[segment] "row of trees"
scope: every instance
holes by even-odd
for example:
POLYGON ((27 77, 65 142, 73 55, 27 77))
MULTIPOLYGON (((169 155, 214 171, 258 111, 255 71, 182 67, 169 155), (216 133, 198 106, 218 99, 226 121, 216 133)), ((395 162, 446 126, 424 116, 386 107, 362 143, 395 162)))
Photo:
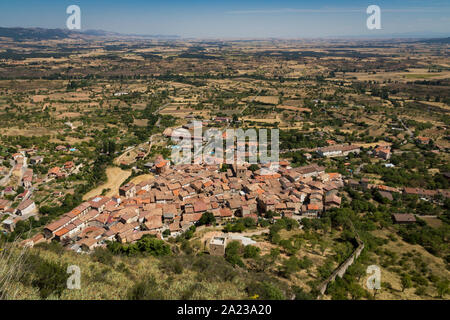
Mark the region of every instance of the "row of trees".
POLYGON ((143 237, 134 243, 128 244, 123 244, 116 241, 109 241, 107 244, 107 249, 111 251, 114 254, 122 254, 130 256, 143 255, 148 254, 154 256, 163 256, 171 254, 171 250, 169 245, 153 236, 149 235, 144 235, 143 237))

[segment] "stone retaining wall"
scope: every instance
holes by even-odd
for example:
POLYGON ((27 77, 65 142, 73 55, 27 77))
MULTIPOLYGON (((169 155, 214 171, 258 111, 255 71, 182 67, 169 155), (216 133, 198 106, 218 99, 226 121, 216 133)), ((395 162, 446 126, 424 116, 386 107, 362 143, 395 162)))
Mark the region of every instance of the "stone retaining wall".
POLYGON ((358 235, 356 235, 355 239, 357 240, 358 246, 349 258, 346 259, 339 267, 335 269, 331 275, 323 282, 322 282, 318 288, 320 294, 318 298, 319 299, 325 292, 330 282, 335 280, 337 275, 341 278, 344 276, 347 270, 354 262, 359 256, 364 248, 364 244, 360 239, 358 235))

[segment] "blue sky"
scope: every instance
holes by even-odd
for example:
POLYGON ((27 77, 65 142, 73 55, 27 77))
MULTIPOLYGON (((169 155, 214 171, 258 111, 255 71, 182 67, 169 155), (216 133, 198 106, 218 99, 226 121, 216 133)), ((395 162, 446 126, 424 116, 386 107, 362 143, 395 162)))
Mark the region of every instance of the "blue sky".
POLYGON ((164 1, 138 0, 117 1, 113 0, 25 0, 11 1, 1 0, 0 5, 0 27, 31 27, 64 28, 67 19, 66 8, 72 4, 80 5, 82 18, 82 30, 99 29, 124 33, 178 35, 184 37, 213 38, 262 38, 273 37, 286 38, 350 36, 411 33, 430 34, 438 33, 450 35, 450 0, 372 0, 368 1, 352 0, 334 0, 296 1, 278 0, 264 1, 230 0, 226 1, 206 0, 168 0, 164 1), (367 16, 366 9, 369 5, 378 5, 381 9, 381 30, 367 30, 366 25, 367 16))

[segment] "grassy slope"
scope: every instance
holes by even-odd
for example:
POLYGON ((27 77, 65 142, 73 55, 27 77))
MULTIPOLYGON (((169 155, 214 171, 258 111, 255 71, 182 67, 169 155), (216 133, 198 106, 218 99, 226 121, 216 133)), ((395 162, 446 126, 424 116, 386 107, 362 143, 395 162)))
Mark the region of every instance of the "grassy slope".
MULTIPOLYGON (((193 266, 194 260, 198 262, 197 258, 180 253, 164 258, 158 258, 150 256, 140 257, 113 256, 109 254, 96 256, 78 254, 64 250, 57 246, 36 247, 29 250, 28 254, 35 254, 45 261, 57 262, 61 265, 78 265, 81 270, 81 290, 70 290, 63 288, 61 295, 49 295, 47 299, 127 299, 133 288, 146 279, 154 278, 156 282, 151 290, 155 291, 155 297, 161 299, 245 299, 252 295, 245 290, 251 280, 260 282, 270 277, 281 287, 298 286, 310 291, 308 282, 317 280, 317 268, 341 249, 338 239, 340 233, 334 232, 321 236, 327 240, 327 248, 323 251, 319 245, 307 240, 295 255, 299 258, 308 256, 315 264, 307 270, 300 270, 287 279, 280 276, 276 271, 287 256, 283 251, 275 264, 262 274, 233 267, 220 258, 207 256, 200 264, 204 264, 205 271, 193 266), (179 261, 182 268, 177 270, 173 261, 179 261), (230 279, 224 280, 230 273, 235 273, 230 279), (218 266, 225 266, 222 270, 218 266)), ((425 294, 418 296, 414 287, 401 292, 400 273, 404 270, 420 270, 413 258, 420 258, 430 271, 423 276, 435 275, 442 279, 449 279, 450 275, 443 260, 428 253, 421 246, 408 244, 396 237, 395 242, 391 240, 374 252, 370 252, 370 259, 373 263, 381 266, 382 282, 390 282, 392 289, 384 288, 376 295, 376 299, 431 299, 437 297, 437 290, 430 280, 425 287, 425 294), (405 258, 406 262, 400 270, 400 261, 403 255, 409 252, 413 256, 405 258), (391 260, 391 255, 386 253, 385 249, 395 253, 395 259, 391 260)), ((9 298, 24 299, 41 299, 39 291, 30 281, 21 281, 17 278, 7 282, 9 298)), ((23 263, 22 273, 35 278, 36 272, 27 263, 23 263)), ((303 233, 303 231, 281 231, 282 238, 287 239, 303 233)), ((385 229, 372 232, 376 237, 387 238, 392 232, 385 229)), ((365 288, 366 277, 362 277, 359 283, 365 288)), ((14 261, 10 260, 10 268, 15 270, 14 261)), ((191 243, 199 243, 198 239, 193 239, 191 243)), ((264 239, 263 235, 254 239, 264 239)), ((17 268, 17 272, 19 276, 21 268, 17 268)), ((332 263, 335 268, 338 263, 332 263)), ((252 262, 247 260, 247 265, 252 262)), ((325 295, 325 299, 331 298, 325 295)))

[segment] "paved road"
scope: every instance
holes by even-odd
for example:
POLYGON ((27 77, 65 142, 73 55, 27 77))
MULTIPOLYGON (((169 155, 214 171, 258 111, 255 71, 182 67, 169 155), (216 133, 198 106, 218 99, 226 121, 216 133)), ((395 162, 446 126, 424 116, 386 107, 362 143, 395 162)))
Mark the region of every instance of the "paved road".
POLYGON ((399 118, 399 120, 403 127, 410 136, 413 137, 414 135, 412 131, 406 126, 401 118, 399 118))
POLYGON ((9 173, 4 177, 0 180, 0 186, 4 186, 8 183, 14 167, 14 162, 13 164, 10 160, 11 166, 9 173))

